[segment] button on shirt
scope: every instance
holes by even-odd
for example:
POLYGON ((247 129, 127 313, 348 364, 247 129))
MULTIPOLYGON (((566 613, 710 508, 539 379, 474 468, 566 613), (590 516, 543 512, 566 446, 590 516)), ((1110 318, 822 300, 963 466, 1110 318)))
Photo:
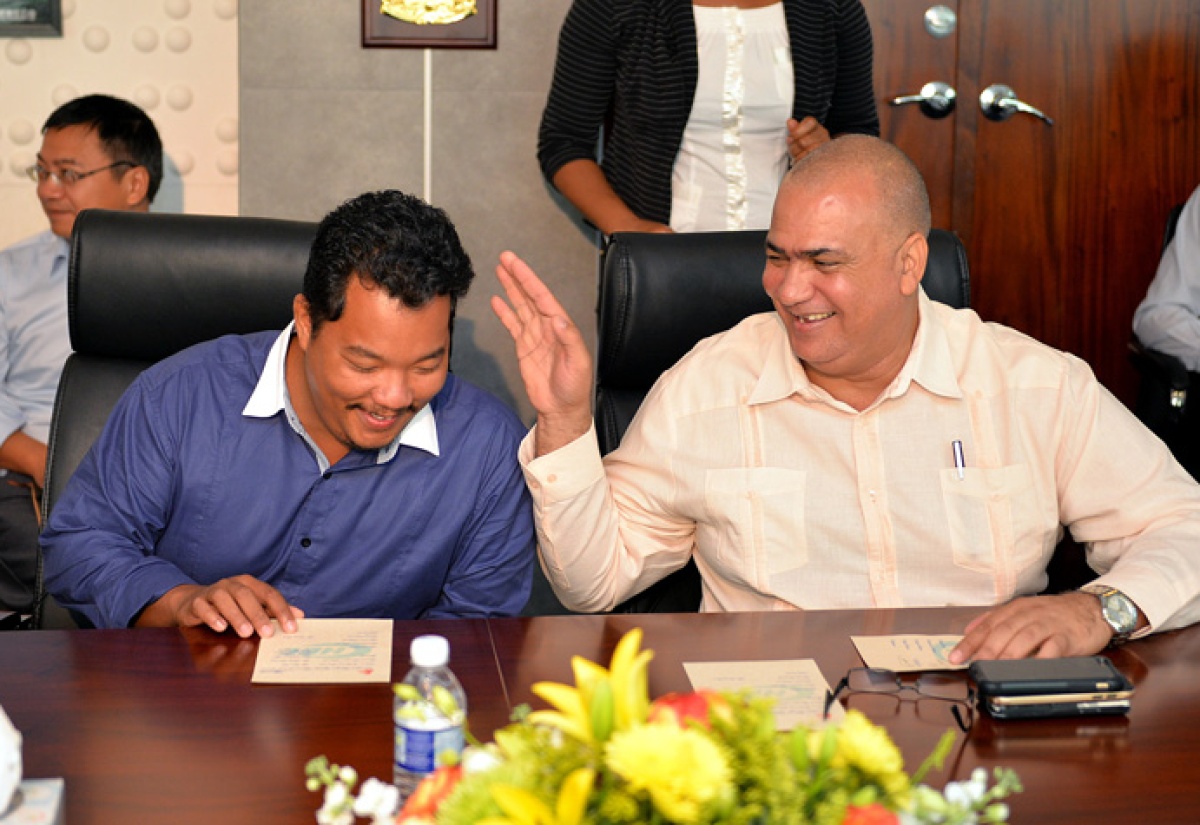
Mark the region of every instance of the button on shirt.
POLYGON ((870 408, 857 412, 809 382, 775 313, 753 316, 730 331, 703 342, 662 378, 650 393, 618 449, 601 461, 593 432, 550 454, 533 459, 533 436, 527 437, 520 454, 532 487, 543 563, 564 604, 582 610, 608 609, 694 557, 703 576, 705 610, 746 610, 988 605, 1045 588, 1045 568, 1066 523, 1078 541, 1090 543, 1090 560, 1107 583, 1130 595, 1158 630, 1200 619, 1200 489, 1153 436, 1097 382, 1085 363, 1001 326, 982 323, 974 313, 937 305, 921 294, 919 330, 910 357, 892 384, 870 408), (959 479, 951 445, 961 441, 965 466, 959 479))
POLYGON ((47 230, 0 252, 0 444, 18 430, 43 443, 47 441, 57 387, 64 363, 71 352, 68 328, 67 293, 68 243, 47 230))
POLYGON ((145 371, 117 405, 103 433, 68 484, 42 535, 48 590, 64 605, 103 627, 126 627, 143 609, 175 586, 249 574, 272 585, 309 616, 389 617, 399 619, 515 614, 528 598, 533 550, 528 494, 514 455, 524 430, 514 413, 492 396, 451 375, 442 390, 386 450, 352 451, 330 468, 289 416, 284 367, 289 331, 231 336, 191 348, 145 371))

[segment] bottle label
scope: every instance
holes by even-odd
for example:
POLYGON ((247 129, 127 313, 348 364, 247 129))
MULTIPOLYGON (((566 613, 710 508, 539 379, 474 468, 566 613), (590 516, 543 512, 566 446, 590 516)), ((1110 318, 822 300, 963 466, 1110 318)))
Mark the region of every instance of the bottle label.
POLYGON ((395 728, 395 767, 411 773, 430 773, 447 762, 447 757, 452 754, 455 758, 462 752, 464 745, 463 726, 445 726, 435 729, 398 724, 395 728))

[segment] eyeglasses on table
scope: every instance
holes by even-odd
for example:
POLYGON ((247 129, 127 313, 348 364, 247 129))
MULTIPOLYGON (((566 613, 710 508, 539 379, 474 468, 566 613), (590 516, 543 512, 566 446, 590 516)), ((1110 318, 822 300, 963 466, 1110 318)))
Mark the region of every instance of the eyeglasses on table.
POLYGON ((974 721, 974 689, 962 676, 928 673, 922 674, 911 681, 906 682, 900 674, 887 669, 860 667, 849 670, 832 691, 827 691, 823 715, 828 720, 830 709, 840 696, 854 694, 891 695, 899 701, 918 701, 922 699, 932 699, 949 703, 950 712, 959 727, 964 733, 970 730, 974 721), (903 697, 904 692, 914 692, 914 697, 903 697), (966 708, 966 718, 961 709, 966 708))

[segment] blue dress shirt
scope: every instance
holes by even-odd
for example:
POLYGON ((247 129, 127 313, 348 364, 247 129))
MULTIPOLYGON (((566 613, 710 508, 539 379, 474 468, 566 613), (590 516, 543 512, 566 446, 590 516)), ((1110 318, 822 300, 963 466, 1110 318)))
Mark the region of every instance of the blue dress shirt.
POLYGON ((43 443, 47 441, 56 392, 63 366, 71 351, 68 329, 67 298, 68 243, 47 230, 0 252, 0 444, 18 430, 43 443))
POLYGON ((431 415, 415 417, 394 444, 380 451, 353 451, 328 469, 290 420, 287 407, 264 417, 263 396, 286 392, 281 369, 289 331, 229 336, 185 350, 144 372, 119 401, 102 434, 64 490, 42 537, 48 590, 64 605, 102 627, 127 627, 143 609, 175 586, 249 573, 273 586, 311 617, 389 617, 401 619, 515 614, 528 598, 534 552, 530 500, 515 454, 524 429, 513 412, 492 396, 452 375, 428 406, 431 415))

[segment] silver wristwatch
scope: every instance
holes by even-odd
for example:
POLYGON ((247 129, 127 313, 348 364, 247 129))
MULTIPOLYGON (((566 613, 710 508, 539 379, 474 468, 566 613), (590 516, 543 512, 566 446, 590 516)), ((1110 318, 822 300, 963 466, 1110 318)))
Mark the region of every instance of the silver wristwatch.
POLYGON ((1117 589, 1107 585, 1092 584, 1081 587, 1079 591, 1095 595, 1099 598, 1103 617, 1113 631, 1112 643, 1118 644, 1127 640, 1137 628, 1140 616, 1138 608, 1129 597, 1117 589))

